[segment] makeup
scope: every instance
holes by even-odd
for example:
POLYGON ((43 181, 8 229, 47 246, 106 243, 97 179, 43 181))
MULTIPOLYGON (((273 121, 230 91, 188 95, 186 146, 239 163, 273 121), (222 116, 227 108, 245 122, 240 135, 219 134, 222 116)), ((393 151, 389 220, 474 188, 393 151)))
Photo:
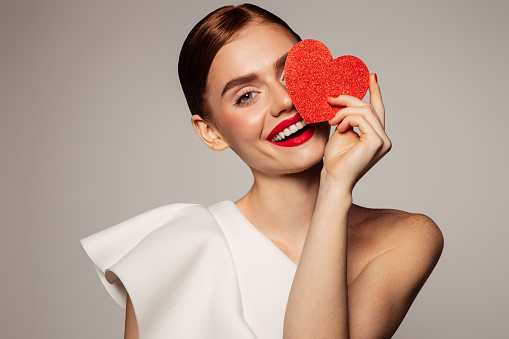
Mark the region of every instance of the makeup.
POLYGON ((283 147, 294 147, 302 144, 309 140, 313 135, 315 130, 315 126, 307 124, 299 114, 295 114, 294 116, 279 123, 269 134, 266 140, 275 145, 283 147))

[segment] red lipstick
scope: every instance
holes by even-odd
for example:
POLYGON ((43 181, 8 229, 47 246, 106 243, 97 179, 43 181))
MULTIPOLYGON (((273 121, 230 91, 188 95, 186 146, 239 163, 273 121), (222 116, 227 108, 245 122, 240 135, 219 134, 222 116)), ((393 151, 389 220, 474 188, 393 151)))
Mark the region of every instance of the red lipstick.
POLYGON ((292 117, 283 121, 276 126, 269 134, 266 140, 275 145, 285 147, 292 147, 300 145, 307 141, 314 135, 315 125, 308 125, 303 128, 304 132, 297 136, 293 137, 290 136, 286 139, 279 141, 272 141, 271 139, 277 136, 281 132, 290 126, 295 124, 303 120, 303 119, 298 113, 292 117))
POLYGON ((304 119, 299 114, 295 114, 294 116, 288 119, 284 120, 275 127, 269 134, 267 138, 267 140, 269 140, 281 132, 286 128, 304 119))

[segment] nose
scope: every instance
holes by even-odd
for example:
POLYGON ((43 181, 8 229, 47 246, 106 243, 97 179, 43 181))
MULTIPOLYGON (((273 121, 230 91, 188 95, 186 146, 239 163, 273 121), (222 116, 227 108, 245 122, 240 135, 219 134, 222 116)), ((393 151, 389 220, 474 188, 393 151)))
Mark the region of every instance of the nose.
POLYGON ((287 91, 286 86, 284 82, 279 82, 273 86, 273 93, 271 115, 276 117, 283 113, 293 111, 294 107, 293 103, 287 91))

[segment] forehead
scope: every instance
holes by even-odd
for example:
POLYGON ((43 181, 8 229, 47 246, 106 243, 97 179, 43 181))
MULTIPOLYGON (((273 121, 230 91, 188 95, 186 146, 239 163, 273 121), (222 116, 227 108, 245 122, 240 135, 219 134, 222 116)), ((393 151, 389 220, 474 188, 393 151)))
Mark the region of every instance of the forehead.
POLYGON ((259 73, 273 67, 275 61, 290 50, 297 42, 296 38, 286 29, 279 25, 262 23, 263 24, 250 24, 244 29, 231 41, 220 49, 216 55, 211 65, 208 78, 208 85, 210 92, 219 90, 218 87, 224 86, 228 81, 236 77, 251 73, 259 73))

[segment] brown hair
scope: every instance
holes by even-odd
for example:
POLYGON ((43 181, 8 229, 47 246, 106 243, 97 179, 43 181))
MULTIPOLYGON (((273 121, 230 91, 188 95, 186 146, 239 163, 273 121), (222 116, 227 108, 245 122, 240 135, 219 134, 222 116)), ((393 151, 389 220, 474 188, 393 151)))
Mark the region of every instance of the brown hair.
POLYGON ((220 48, 226 44, 243 28, 252 21, 272 23, 277 24, 287 29, 299 42, 301 38, 281 19, 267 10, 252 4, 243 4, 238 6, 224 6, 210 13, 197 23, 188 35, 182 47, 179 58, 178 69, 179 79, 191 113, 200 115, 204 119, 210 118, 204 99, 207 89, 207 78, 213 60, 220 48))

